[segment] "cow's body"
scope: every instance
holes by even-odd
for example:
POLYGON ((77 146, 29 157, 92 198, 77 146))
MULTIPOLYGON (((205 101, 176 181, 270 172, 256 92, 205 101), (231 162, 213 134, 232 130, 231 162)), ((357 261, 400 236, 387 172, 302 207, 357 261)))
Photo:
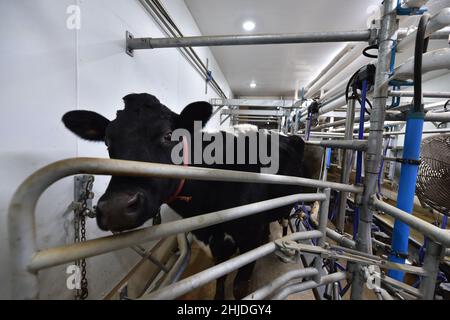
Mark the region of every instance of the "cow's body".
MULTIPOLYGON (((232 182, 187 180, 183 188, 182 199, 168 205, 185 218, 195 216, 199 214, 221 210, 301 192, 301 188, 297 186, 232 182), (185 197, 191 201, 184 201, 185 197)), ((269 223, 288 216, 292 206, 278 208, 228 222, 198 230, 193 231, 196 238, 209 246, 217 264, 229 259, 235 252, 244 253, 266 243, 269 235, 269 223)), ((279 174, 293 176, 302 176, 303 142, 300 138, 280 136, 280 162, 279 174)), ((236 298, 243 297, 247 292, 248 282, 255 263, 251 263, 240 269, 235 279, 234 294, 236 298)), ((214 164, 212 165, 198 165, 207 168, 231 170, 260 173, 261 164, 214 164)), ((224 297, 224 278, 218 280, 216 295, 219 299, 224 297)), ((220 132, 225 136, 230 133, 220 132)))
MULTIPOLYGON (((179 116, 170 112, 151 95, 133 95, 125 97, 125 116, 112 122, 103 118, 92 118, 92 115, 78 114, 76 110, 62 119, 67 127, 85 139, 100 140, 103 129, 104 139, 109 145, 111 158, 166 163, 171 163, 167 151, 171 145, 161 140, 160 135, 164 136, 164 130, 172 130, 179 126, 192 131, 192 126, 185 123, 197 118, 208 119, 212 111, 204 112, 199 107, 194 111, 185 109, 179 116), (148 136, 157 136, 145 151, 141 145, 145 139, 140 140, 135 136, 147 128, 142 123, 142 117, 150 122, 154 119, 164 119, 164 123, 148 123, 156 127, 148 136), (94 121, 101 124, 102 130, 92 131, 94 121), (133 130, 133 126, 143 126, 140 130, 133 130), (130 114, 125 118, 127 112, 136 112, 140 115, 130 114), (87 121, 90 127, 83 127, 87 121), (131 130, 126 138, 126 130, 131 130), (152 115, 145 114, 150 110, 152 115)), ((156 212, 155 208, 170 199, 181 182, 174 179, 151 179, 112 177, 110 184, 98 204, 99 210, 97 219, 99 227, 105 230, 120 231, 136 227, 153 217, 156 212)), ((167 204, 184 218, 283 196, 303 192, 299 186, 212 181, 186 180, 176 199, 167 204)), ((267 241, 269 233, 269 222, 288 216, 291 207, 287 206, 194 231, 195 237, 209 246, 217 264, 224 261, 237 252, 243 253, 253 249, 267 241)), ((303 176, 303 158, 304 144, 301 138, 293 136, 279 136, 279 166, 278 175, 303 176)), ((250 263, 239 270, 234 283, 234 298, 240 298, 247 294, 248 284, 254 263, 250 263)), ((193 165, 209 168, 261 173, 262 163, 250 164, 238 164, 203 164, 193 165)), ((217 281, 216 298, 224 298, 224 286, 225 276, 217 281)), ((221 136, 230 138, 230 133, 221 132, 221 136)), ((193 155, 193 142, 188 148, 193 155)), ((203 142, 203 148, 210 142, 203 142)))

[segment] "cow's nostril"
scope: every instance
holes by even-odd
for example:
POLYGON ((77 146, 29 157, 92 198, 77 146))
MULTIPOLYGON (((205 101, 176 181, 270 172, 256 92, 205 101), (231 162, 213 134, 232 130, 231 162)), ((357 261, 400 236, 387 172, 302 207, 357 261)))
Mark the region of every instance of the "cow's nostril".
POLYGON ((133 213, 139 210, 141 206, 143 197, 143 195, 141 192, 137 192, 132 198, 128 200, 127 204, 127 208, 126 208, 128 213, 133 213))

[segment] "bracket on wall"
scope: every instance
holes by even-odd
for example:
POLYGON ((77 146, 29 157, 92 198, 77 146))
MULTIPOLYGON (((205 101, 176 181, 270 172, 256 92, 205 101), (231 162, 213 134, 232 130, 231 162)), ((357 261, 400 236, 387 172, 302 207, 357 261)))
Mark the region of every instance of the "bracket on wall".
POLYGON ((134 57, 134 50, 129 47, 128 42, 129 39, 133 39, 134 38, 133 34, 128 31, 126 31, 126 45, 125 50, 126 54, 132 57, 134 57))
POLYGON ((95 218, 95 210, 93 210, 92 200, 94 195, 92 192, 92 188, 94 179, 94 175, 78 175, 74 177, 74 202, 77 206, 78 210, 84 214, 85 214, 90 218, 95 218), (86 206, 85 209, 82 206, 85 201, 86 206))

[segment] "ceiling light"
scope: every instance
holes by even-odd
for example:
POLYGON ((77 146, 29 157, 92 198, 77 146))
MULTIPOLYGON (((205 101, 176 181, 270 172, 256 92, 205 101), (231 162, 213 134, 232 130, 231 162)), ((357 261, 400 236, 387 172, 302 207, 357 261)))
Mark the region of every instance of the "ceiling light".
POLYGON ((255 88, 256 87, 256 83, 255 82, 251 82, 250 85, 251 88, 255 88))
POLYGON ((243 29, 247 31, 252 31, 255 27, 255 23, 252 21, 245 21, 242 26, 243 26, 243 29))

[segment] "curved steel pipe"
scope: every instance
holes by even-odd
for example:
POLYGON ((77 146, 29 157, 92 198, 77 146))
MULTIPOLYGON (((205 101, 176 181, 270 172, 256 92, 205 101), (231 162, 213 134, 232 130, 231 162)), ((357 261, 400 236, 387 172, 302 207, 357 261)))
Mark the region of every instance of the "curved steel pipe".
POLYGON ((406 212, 377 199, 374 195, 371 199, 371 204, 374 208, 379 210, 403 222, 409 226, 417 230, 426 236, 440 244, 441 244, 445 247, 450 247, 450 231, 442 229, 429 223, 406 212))
MULTIPOLYGON (((143 296, 140 298, 145 300, 158 299, 165 300, 170 299, 174 299, 209 282, 236 270, 247 264, 263 257, 275 251, 277 247, 274 241, 266 244, 212 267, 164 288, 143 296)), ((315 230, 313 231, 298 232, 279 239, 293 241, 317 238, 321 237, 323 233, 315 230)))
POLYGON ((271 294, 276 290, 283 286, 290 281, 294 279, 299 279, 307 277, 311 277, 319 274, 317 268, 306 268, 304 269, 298 269, 289 271, 280 276, 263 287, 262 287, 244 298, 243 300, 261 300, 265 298, 271 294))
POLYGON ((342 272, 337 272, 321 277, 320 282, 316 282, 312 280, 307 281, 299 284, 295 284, 285 287, 276 294, 271 300, 284 300, 290 295, 301 292, 334 282, 343 280, 347 278, 346 273, 342 272))
MULTIPOLYGON (((34 213, 37 202, 40 196, 49 185, 64 177, 80 173, 129 176, 177 178, 186 178, 198 180, 233 181, 260 183, 301 184, 328 187, 330 183, 315 180, 302 178, 202 168, 188 168, 180 166, 118 160, 93 158, 73 158, 53 163, 35 172, 21 184, 15 193, 10 204, 8 216, 10 249, 12 256, 12 268, 13 296, 17 298, 36 298, 38 290, 35 272, 39 269, 75 260, 81 257, 86 257, 104 253, 168 235, 193 230, 197 227, 205 226, 250 214, 250 210, 254 213, 292 203, 307 198, 313 201, 323 199, 324 195, 295 195, 237 208, 233 211, 225 210, 184 220, 184 224, 178 221, 174 227, 166 224, 144 229, 123 233, 119 235, 100 238, 71 246, 70 252, 64 247, 54 248, 36 253, 35 228, 34 213), (269 207, 261 208, 262 204, 269 207)), ((361 189, 350 186, 342 186, 358 193, 361 189)), ((341 184, 333 184, 339 187, 341 184)))

